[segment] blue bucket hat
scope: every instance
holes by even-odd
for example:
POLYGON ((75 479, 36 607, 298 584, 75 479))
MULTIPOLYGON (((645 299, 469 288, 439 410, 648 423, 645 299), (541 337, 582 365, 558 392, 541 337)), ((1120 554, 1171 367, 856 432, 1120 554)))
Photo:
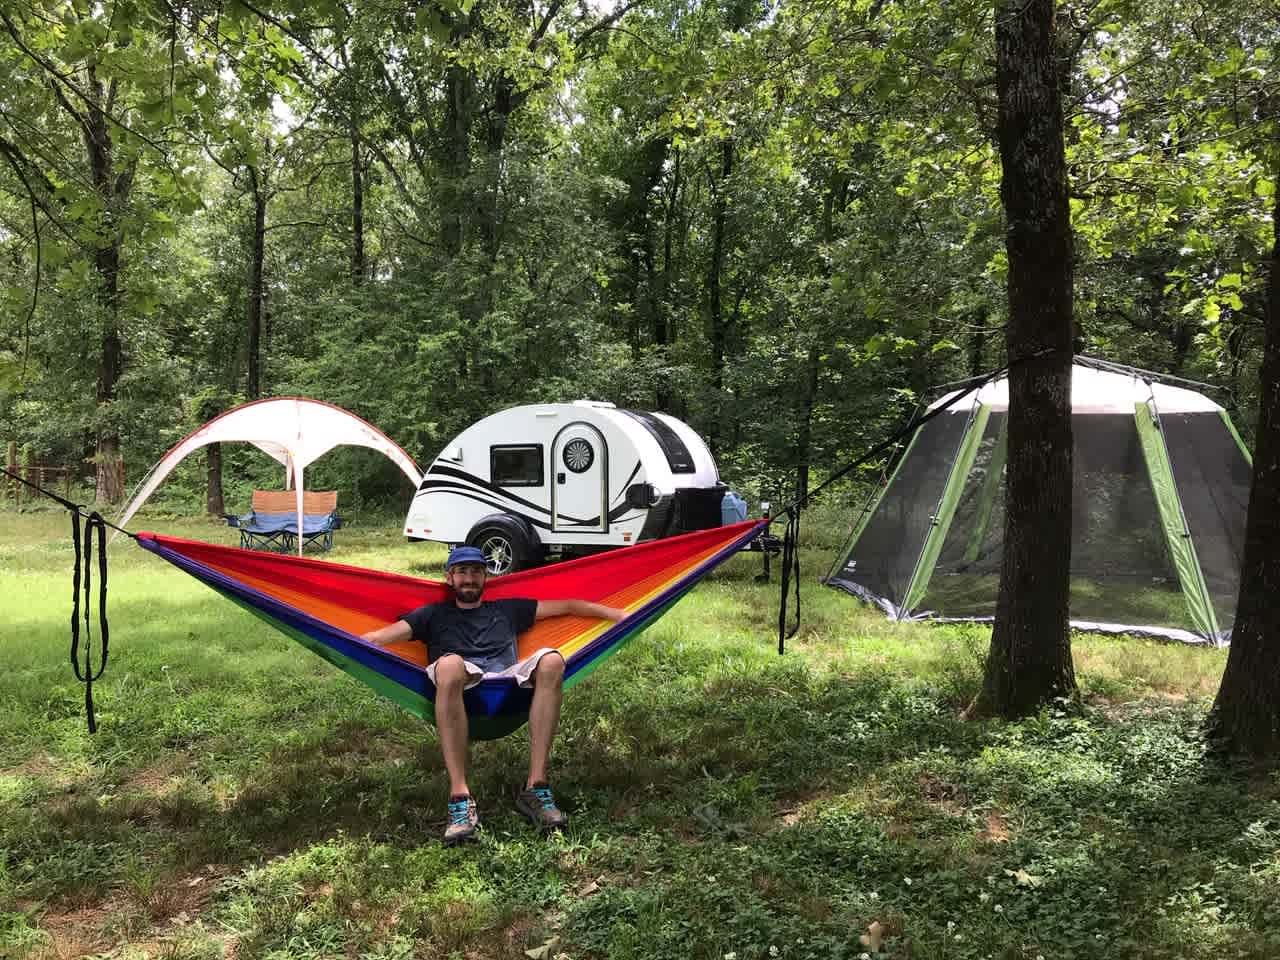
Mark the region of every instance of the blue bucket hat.
POLYGON ((445 565, 446 571, 451 570, 454 566, 462 564, 474 564, 485 565, 486 561, 483 553, 479 548, 472 546, 459 546, 453 548, 449 554, 445 565))

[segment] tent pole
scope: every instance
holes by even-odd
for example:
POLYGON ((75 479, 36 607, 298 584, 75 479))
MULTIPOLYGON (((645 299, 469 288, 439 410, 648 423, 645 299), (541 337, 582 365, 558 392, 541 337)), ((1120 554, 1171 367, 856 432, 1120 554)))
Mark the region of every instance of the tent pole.
POLYGON ((1136 403, 1135 420, 1153 494, 1156 500, 1161 522, 1192 622, 1201 635, 1212 642, 1217 642, 1219 627, 1177 488, 1153 396, 1149 401, 1136 403))
POLYGON ((903 606, 908 612, 922 601, 959 502, 965 481, 972 467, 990 415, 990 407, 986 405, 975 405, 953 459, 948 478, 931 519, 931 524, 906 593, 903 606))
POLYGON ((849 535, 836 556, 824 582, 833 578, 839 568, 847 565, 852 553, 883 498, 894 483, 903 465, 909 458, 919 435, 918 427, 898 457, 886 481, 874 488, 865 501, 863 508, 849 535))
POLYGON ((979 497, 978 516, 964 555, 965 564, 976 562, 990 524, 996 494, 1000 487, 1007 456, 1007 442, 1008 420, 1007 414, 1003 419, 979 497))

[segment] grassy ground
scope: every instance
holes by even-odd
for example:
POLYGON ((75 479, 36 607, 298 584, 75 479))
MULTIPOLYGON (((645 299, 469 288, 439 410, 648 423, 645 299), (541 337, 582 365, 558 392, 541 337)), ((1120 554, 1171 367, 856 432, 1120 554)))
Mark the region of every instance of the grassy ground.
MULTIPOLYGON (((555 759, 557 788, 573 824, 561 838, 539 840, 510 808, 526 750, 523 734, 475 747, 473 781, 486 829, 478 846, 448 850, 439 845, 446 783, 431 731, 199 584, 125 541, 111 549, 111 664, 96 690, 100 732, 86 734, 82 693, 67 665, 70 547, 65 514, 0 512, 0 838, 0 957, 479 958, 1019 958, 1118 957, 1273 958, 1280 955, 1280 782, 1241 780, 1207 762, 1197 728, 1225 661, 1222 652, 1127 640, 1077 637, 1073 646, 1088 708, 1082 717, 1048 713, 1020 724, 963 722, 958 715, 978 687, 986 630, 894 624, 815 582, 842 530, 818 516, 807 527, 818 536, 805 554, 804 630, 781 659, 775 654, 776 586, 755 585, 758 557, 737 557, 569 696, 555 759)), ((443 557, 439 548, 403 544, 391 520, 340 530, 334 560, 429 574, 443 557)), ((134 526, 231 543, 228 528, 152 515, 134 526)))

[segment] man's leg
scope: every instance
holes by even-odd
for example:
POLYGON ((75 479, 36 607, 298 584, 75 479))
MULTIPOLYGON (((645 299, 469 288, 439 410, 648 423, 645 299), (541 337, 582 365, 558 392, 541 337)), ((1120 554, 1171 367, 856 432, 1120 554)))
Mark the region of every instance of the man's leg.
POLYGON ((469 730, 468 721, 463 702, 463 695, 467 674, 462 658, 451 654, 440 658, 435 664, 435 682, 437 690, 435 704, 435 716, 443 757, 450 781, 450 797, 470 795, 466 774, 469 730))
POLYGON ((526 788, 538 783, 544 784, 548 782, 547 769, 552 742, 557 729, 563 696, 563 682, 565 663, 562 655, 557 652, 550 652, 541 657, 534 671, 534 689, 528 723, 530 735, 530 761, 526 788))

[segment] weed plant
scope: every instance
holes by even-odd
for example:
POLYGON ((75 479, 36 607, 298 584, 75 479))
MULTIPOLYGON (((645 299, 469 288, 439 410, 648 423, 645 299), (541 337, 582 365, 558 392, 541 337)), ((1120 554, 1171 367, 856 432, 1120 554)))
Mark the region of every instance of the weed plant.
MULTIPOLYGON (((1022 723, 964 721, 960 713, 979 688, 987 629, 896 624, 815 582, 844 533, 835 515, 812 514, 805 523, 803 627, 782 658, 775 651, 777 584, 758 584, 759 555, 737 556, 568 696, 554 759, 555 784, 573 822, 562 836, 542 840, 511 810, 528 747, 524 733, 473 748, 473 784, 484 824, 479 844, 448 850, 439 843, 447 783, 432 730, 127 540, 111 547, 111 661, 95 691, 100 731, 86 733, 83 693, 67 665, 71 548, 63 512, 0 513, 0 905, 0 957, 480 958, 735 960, 865 958, 1272 958, 1280 956, 1280 782, 1248 779, 1209 760, 1199 727, 1225 661, 1221 652, 1128 639, 1075 637, 1084 711, 1049 710, 1022 723)), ((342 529, 332 560, 426 575, 438 572, 442 548, 403 543, 394 520, 342 529)), ((133 526, 232 543, 234 530, 152 513, 133 526)))

